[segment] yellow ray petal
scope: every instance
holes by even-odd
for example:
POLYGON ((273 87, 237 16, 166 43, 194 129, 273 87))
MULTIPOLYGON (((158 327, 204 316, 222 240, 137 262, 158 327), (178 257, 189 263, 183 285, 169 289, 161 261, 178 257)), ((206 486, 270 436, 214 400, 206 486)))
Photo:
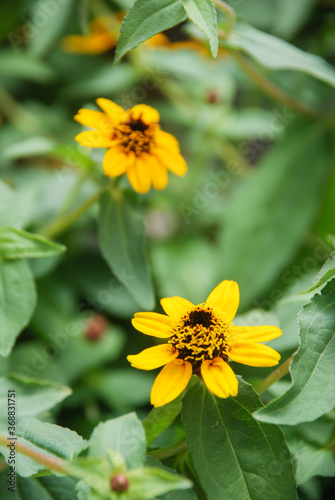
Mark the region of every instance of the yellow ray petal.
POLYGON ((146 153, 142 153, 141 157, 146 164, 150 173, 151 178, 153 186, 156 190, 163 190, 167 186, 168 180, 168 176, 167 169, 162 165, 158 161, 155 157, 151 155, 146 153))
POLYGON ((265 342, 273 339, 278 337, 282 334, 282 330, 280 328, 273 326, 263 325, 265 326, 232 326, 230 331, 239 337, 239 339, 246 340, 254 342, 265 342))
POLYGON ((171 319, 178 319, 196 306, 186 299, 176 296, 173 297, 163 298, 160 302, 163 308, 167 315, 171 317, 171 319))
POLYGON ((159 130, 156 131, 155 140, 158 146, 167 149, 167 150, 176 154, 180 154, 180 149, 178 141, 173 135, 159 129, 159 130))
POLYGON ((180 359, 176 359, 165 366, 161 371, 156 378, 151 391, 151 403, 156 407, 162 406, 172 401, 180 395, 187 386, 192 374, 192 365, 188 362, 180 359))
POLYGON ((228 321, 232 321, 235 315, 238 308, 239 302, 239 288, 237 283, 233 281, 227 280, 223 281, 211 292, 206 301, 206 305, 208 305, 219 308, 223 312, 225 313, 228 321))
POLYGON ((173 154, 165 149, 158 147, 154 147, 152 154, 157 158, 159 162, 163 165, 169 170, 175 174, 179 176, 184 176, 187 171, 187 165, 183 157, 179 154, 173 154))
POLYGON ((175 359, 179 354, 178 350, 177 350, 170 344, 162 344, 144 350, 140 353, 136 355, 131 355, 127 356, 127 360, 130 362, 133 367, 144 370, 150 370, 158 368, 169 363, 175 359))
POLYGON ((127 168, 131 166, 135 159, 134 153, 131 152, 127 154, 122 149, 122 147, 114 147, 109 149, 106 153, 104 157, 103 164, 103 169, 106 175, 111 177, 115 177, 121 175, 126 172, 127 168))
POLYGON ((92 128, 96 128, 102 131, 104 135, 109 136, 112 134, 113 128, 112 124, 110 120, 105 113, 88 109, 81 108, 78 112, 74 117, 75 120, 81 124, 92 128))
POLYGON ((230 396, 236 396, 238 392, 238 381, 231 367, 221 358, 217 357, 212 360, 205 360, 201 366, 201 374, 207 387, 212 393, 221 398, 226 398, 230 396))
POLYGON ((144 334, 160 338, 168 338, 171 334, 171 320, 168 316, 161 314, 153 312, 140 312, 135 314, 132 320, 132 324, 136 329, 144 334))
POLYGON ((75 137, 75 139, 80 145, 92 148, 107 147, 111 144, 111 140, 107 137, 99 130, 86 131, 82 132, 75 137))
POLYGON ((124 109, 112 101, 108 99, 104 98, 98 98, 96 101, 98 105, 108 116, 112 121, 113 123, 117 123, 121 121, 124 117, 125 120, 128 116, 124 109))
POLYGON ((230 359, 239 363, 251 366, 260 367, 267 367, 274 366, 278 364, 281 357, 279 353, 267 345, 259 344, 253 342, 243 341, 239 342, 239 341, 232 346, 228 355, 230 359))
POLYGON ((139 104, 128 110, 128 113, 131 113, 133 119, 137 120, 139 119, 146 124, 157 123, 159 122, 160 118, 159 112, 155 109, 147 105, 141 104, 139 104))
POLYGON ((148 192, 151 186, 151 178, 149 170, 147 166, 140 157, 136 157, 134 162, 127 170, 127 175, 128 179, 134 190, 142 194, 144 194, 148 192))

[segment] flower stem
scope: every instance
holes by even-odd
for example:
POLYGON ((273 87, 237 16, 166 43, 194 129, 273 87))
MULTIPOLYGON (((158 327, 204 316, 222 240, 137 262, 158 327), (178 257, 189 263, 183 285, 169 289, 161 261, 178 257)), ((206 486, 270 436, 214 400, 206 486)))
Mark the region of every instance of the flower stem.
POLYGON ((225 38, 227 38, 232 30, 236 20, 236 15, 234 11, 231 6, 230 6, 225 2, 221 0, 213 0, 214 5, 223 12, 224 12, 227 17, 227 23, 226 30, 224 34, 225 38))
POLYGON ((264 392, 272 385, 279 380, 285 375, 289 372, 289 369, 295 354, 294 352, 290 357, 275 370, 267 377, 263 380, 257 384, 256 384, 254 388, 256 392, 260 394, 264 392))
POLYGON ((52 221, 39 231, 41 235, 49 238, 53 238, 64 231, 70 226, 82 215, 100 198, 101 194, 109 188, 109 184, 100 188, 97 192, 76 208, 69 213, 53 221, 52 221))
POLYGON ((151 456, 159 460, 163 459, 168 458, 188 449, 188 445, 185 439, 182 441, 169 447, 157 450, 154 450, 148 453, 151 456))
MULTIPOLYGON (((68 475, 66 468, 66 463, 62 460, 55 457, 51 457, 38 452, 24 445, 18 441, 15 441, 15 447, 16 451, 24 455, 29 457, 34 460, 34 461, 43 465, 48 469, 58 472, 62 474, 68 475)), ((0 434, 0 444, 7 446, 9 441, 6 437, 0 434)))
POLYGON ((260 73, 257 70, 240 52, 228 49, 232 55, 233 55, 247 75, 267 94, 274 99, 286 105, 299 113, 314 119, 317 118, 325 118, 325 114, 297 100, 279 88, 271 82, 260 73))

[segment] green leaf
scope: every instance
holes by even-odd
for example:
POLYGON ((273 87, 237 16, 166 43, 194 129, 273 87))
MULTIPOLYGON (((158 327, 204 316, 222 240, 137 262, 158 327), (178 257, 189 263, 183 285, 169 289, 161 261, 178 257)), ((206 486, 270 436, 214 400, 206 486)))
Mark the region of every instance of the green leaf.
POLYGON ((66 248, 65 246, 58 244, 40 235, 30 233, 26 231, 17 229, 10 227, 0 227, 0 257, 7 260, 27 258, 37 258, 53 256, 65 252, 66 248))
POLYGON ((299 441, 297 449, 294 453, 294 457, 296 464, 296 476, 298 485, 306 482, 312 477, 317 476, 330 477, 335 476, 335 466, 334 451, 330 448, 321 448, 316 445, 311 443, 299 441))
MULTIPOLYGON (((18 420, 16 422, 15 436, 18 437, 17 442, 32 450, 44 455, 71 460, 84 450, 87 446, 87 442, 75 432, 54 424, 42 422, 32 417, 25 418, 21 419, 18 411, 18 420)), ((17 452, 15 465, 17 473, 24 477, 29 477, 47 468, 45 466, 24 455, 17 452)), ((0 445, 0 450, 7 462, 10 458, 10 450, 7 446, 0 445)))
POLYGON ((146 447, 146 442, 144 430, 140 421, 134 412, 129 414, 101 423, 94 429, 89 441, 89 449, 88 454, 92 457, 104 457, 108 456, 108 450, 118 452, 124 457, 126 464, 129 469, 133 469, 142 466, 145 459, 146 447))
POLYGON ((148 445, 159 435, 167 428, 168 428, 181 411, 181 396, 170 403, 158 408, 153 408, 144 420, 143 425, 146 434, 147 440, 148 445))
POLYGON ((70 388, 49 381, 25 377, 16 374, 12 374, 5 377, 0 377, 0 421, 7 421, 7 413, 8 391, 15 391, 15 399, 17 403, 17 408, 20 418, 35 416, 52 408, 71 394, 72 392, 70 388))
POLYGON ((45 21, 42 26, 39 27, 37 32, 31 37, 28 49, 29 53, 36 57, 44 56, 54 45, 56 45, 66 26, 71 15, 74 5, 74 0, 68 0, 60 2, 46 2, 48 3, 38 2, 33 5, 31 15, 34 20, 34 16, 44 16, 45 21))
POLYGON ((294 425, 298 423, 312 421, 333 409, 335 405, 335 393, 334 389, 335 381, 334 363, 335 353, 335 278, 322 289, 320 296, 316 295, 304 307, 298 317, 300 327, 301 345, 292 362, 291 369, 292 385, 286 393, 263 408, 255 414, 256 419, 267 422, 290 425, 294 425))
POLYGON ((8 50, 2 50, 0 57, 1 76, 18 78, 39 83, 47 83, 55 76, 54 71, 44 62, 38 60, 18 51, 14 52, 12 48, 8 50))
POLYGON ((265 292, 291 260, 299 248, 306 231, 314 221, 317 214, 330 170, 331 156, 329 151, 330 143, 328 135, 320 128, 309 123, 298 121, 295 115, 288 114, 287 120, 296 120, 287 130, 287 135, 264 155, 255 171, 235 193, 228 206, 224 224, 220 239, 223 256, 220 273, 222 277, 237 281, 241 289, 241 308, 248 306, 261 294, 265 292), (315 166, 306 174, 306 159, 315 166))
POLYGON ((52 150, 56 143, 49 138, 41 136, 36 136, 32 137, 26 138, 18 142, 11 144, 4 149, 3 154, 5 158, 10 159, 16 159, 24 157, 39 156, 50 154, 52 150))
POLYGON ((335 252, 333 252, 320 271, 317 276, 314 282, 313 286, 306 291, 301 293, 303 293, 303 294, 312 292, 313 291, 317 289, 329 281, 334 277, 335 273, 335 252))
POLYGON ((274 500, 296 499, 295 482, 291 460, 282 432, 279 427, 258 422, 252 418, 252 413, 261 406, 259 398, 249 385, 239 378, 239 392, 237 397, 225 399, 217 398, 208 391, 202 382, 193 386, 184 397, 182 415, 186 434, 196 471, 209 500, 258 500, 265 497, 274 500))
POLYGON ((197 500, 198 497, 197 496, 194 491, 190 490, 185 490, 187 491, 178 492, 174 492, 170 493, 164 497, 164 500, 197 500))
POLYGON ((179 476, 164 469, 156 467, 146 467, 130 471, 128 475, 129 481, 129 488, 127 491, 127 500, 149 500, 147 499, 175 490, 188 489, 193 485, 190 481, 179 476))
POLYGON ((74 479, 67 477, 57 477, 52 475, 45 477, 32 478, 26 479, 16 475, 16 491, 14 492, 8 490, 7 477, 6 478, 7 470, 0 477, 0 496, 2 500, 77 500, 75 489, 76 483, 74 479))
POLYGON ((0 355, 8 357, 18 335, 29 322, 36 304, 36 292, 35 285, 30 268, 25 260, 4 261, 0 259, 0 323, 1 327, 0 348, 0 355))
POLYGON ((125 194, 116 191, 106 193, 101 197, 100 204, 99 227, 99 239, 102 253, 104 258, 115 276, 126 288, 139 305, 147 309, 152 309, 154 306, 154 291, 147 263, 144 246, 145 230, 142 216, 138 210, 134 208, 125 194))
POLYGON ((182 0, 182 3, 186 11, 188 16, 193 23, 201 29, 208 38, 210 43, 211 50, 213 57, 216 57, 218 52, 218 43, 217 20, 216 10, 213 4, 212 0, 182 0))
POLYGON ((136 0, 132 8, 125 18, 121 26, 120 36, 118 42, 115 55, 115 63, 118 63, 123 56, 129 51, 156 34, 172 27, 182 22, 186 19, 187 15, 180 0, 136 0))
POLYGON ((296 47, 274 36, 258 30, 246 24, 240 23, 234 27, 234 29, 227 40, 221 43, 225 47, 240 50, 248 55, 261 65, 272 70, 290 70, 302 72, 310 75, 335 87, 335 70, 331 65, 321 58, 303 51, 296 47))
POLYGON ((20 214, 17 209, 15 195, 8 185, 0 179, 0 226, 6 226, 9 224, 13 226, 20 226, 20 214))
POLYGON ((22 10, 23 4, 23 0, 12 0, 14 1, 9 3, 7 2, 0 2, 0 40, 1 40, 8 36, 11 29, 15 28, 15 25, 19 20, 23 13, 22 10))

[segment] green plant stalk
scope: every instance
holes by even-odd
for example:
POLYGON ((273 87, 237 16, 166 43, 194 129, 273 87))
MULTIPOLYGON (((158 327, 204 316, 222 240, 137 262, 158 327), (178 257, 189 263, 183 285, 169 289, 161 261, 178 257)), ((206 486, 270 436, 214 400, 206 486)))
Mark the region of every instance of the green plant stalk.
POLYGON ((272 98, 286 105, 295 111, 308 117, 315 119, 326 118, 327 115, 297 100, 279 88, 267 79, 252 65, 249 62, 240 52, 228 48, 229 52, 238 62, 244 71, 256 84, 256 85, 272 98))
POLYGON ((100 198, 101 194, 109 188, 109 184, 102 187, 93 195, 75 209, 69 213, 53 221, 52 221, 40 230, 39 233, 41 235, 48 238, 53 238, 67 229, 96 202, 100 198))
POLYGON ((232 30, 236 20, 236 15, 234 9, 225 2, 221 0, 213 0, 214 5, 223 12, 227 17, 227 23, 226 30, 223 37, 227 38, 232 30))
MULTIPOLYGON (((62 474, 68 475, 66 468, 66 464, 63 460, 53 457, 48 456, 31 449, 18 441, 15 441, 15 448, 17 452, 29 457, 34 460, 34 461, 43 465, 48 469, 58 472, 62 474)), ((0 434, 0 444, 7 446, 8 444, 8 438, 0 434)))
POLYGON ((254 386, 255 391, 260 394, 264 392, 272 385, 279 380, 285 375, 288 373, 295 354, 294 352, 290 357, 275 370, 267 377, 263 380, 254 386))
POLYGON ((185 439, 182 441, 169 447, 163 448, 164 449, 155 450, 148 452, 148 456, 149 455, 159 460, 165 459, 175 455, 186 450, 188 450, 188 445, 185 439))

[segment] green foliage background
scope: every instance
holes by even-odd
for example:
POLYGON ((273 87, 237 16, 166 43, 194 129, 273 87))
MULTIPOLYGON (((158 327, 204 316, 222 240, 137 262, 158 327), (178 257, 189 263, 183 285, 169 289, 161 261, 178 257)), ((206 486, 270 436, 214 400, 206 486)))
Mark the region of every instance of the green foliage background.
POLYGON ((235 20, 210 0, 137 0, 132 8, 132 0, 11 0, 0 5, 0 342, 0 434, 7 436, 7 390, 16 389, 18 438, 27 449, 63 461, 60 467, 42 464, 23 454, 18 454, 16 494, 7 490, 6 444, 0 439, 0 499, 111 499, 108 479, 116 470, 128 470, 134 487, 122 499, 208 500, 284 499, 329 500, 334 472, 334 385, 335 285, 334 258, 335 172, 334 168, 335 6, 331 0, 230 0, 235 20), (242 294, 236 324, 273 324, 282 327, 283 335, 271 343, 286 362, 299 347, 290 373, 270 387, 261 382, 272 370, 233 365, 240 378, 239 397, 219 401, 194 380, 185 398, 150 413, 149 394, 155 374, 130 369, 125 357, 153 344, 131 327, 130 319, 137 310, 160 310, 159 298, 177 294, 199 304, 223 278, 237 280, 242 294), (162 128, 177 137, 190 170, 183 179, 170 175, 167 190, 137 196, 124 178, 113 191, 106 191, 101 165, 104 151, 79 147, 73 138, 81 129, 72 117, 81 106, 93 108, 96 97, 107 97, 127 109, 142 102, 160 110, 162 128), (91 18, 115 15, 127 11, 117 48, 95 56, 65 53, 61 40, 66 34, 87 34, 91 18), (141 43, 163 30, 170 39, 169 46, 153 47, 141 43), (197 44, 196 48, 173 45, 186 40, 197 44), (262 393, 262 404, 252 387, 262 393))

